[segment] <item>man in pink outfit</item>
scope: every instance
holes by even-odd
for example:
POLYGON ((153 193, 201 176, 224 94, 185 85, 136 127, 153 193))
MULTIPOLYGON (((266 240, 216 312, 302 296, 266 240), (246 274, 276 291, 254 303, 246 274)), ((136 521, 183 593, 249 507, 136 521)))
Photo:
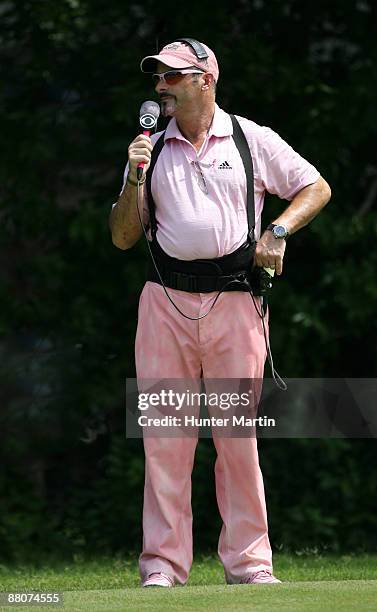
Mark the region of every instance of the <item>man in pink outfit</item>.
MULTIPOLYGON (((151 276, 141 293, 135 352, 138 379, 262 379, 266 354, 266 344, 259 298, 252 299, 247 291, 220 285, 221 292, 211 312, 205 317, 218 293, 220 278, 204 286, 196 278, 186 286, 174 283, 180 272, 199 260, 218 264, 217 268, 228 274, 236 256, 247 252, 248 266, 274 268, 279 276, 282 272, 286 238, 310 222, 330 199, 330 188, 315 168, 298 154, 272 130, 241 117, 236 118, 246 139, 253 163, 254 224, 250 231, 248 183, 244 162, 234 136, 235 122, 215 102, 219 70, 215 55, 209 47, 191 39, 181 39, 164 47, 158 55, 145 57, 141 63, 142 72, 152 73, 163 114, 172 118, 166 130, 152 136, 138 135, 130 145, 122 192, 109 217, 113 243, 120 249, 130 249, 142 235, 137 202, 137 166, 141 161, 145 164, 140 184, 139 210, 159 263, 167 268, 164 285, 180 313, 167 298, 159 277, 151 276), (261 233, 261 215, 266 190, 290 202, 282 214, 261 233), (146 189, 143 185, 150 164, 153 147, 161 138, 163 144, 146 189), (173 264, 177 266, 177 272, 169 273, 173 264), (254 234, 257 246, 249 237, 254 234)), ((187 582, 192 561, 191 475, 197 438, 188 436, 167 438, 144 436, 146 462, 143 521, 143 548, 140 559, 142 585, 169 587, 187 582)), ((223 522, 218 550, 228 584, 281 582, 273 576, 263 481, 259 465, 256 437, 214 437, 217 454, 215 470, 217 502, 223 522)))

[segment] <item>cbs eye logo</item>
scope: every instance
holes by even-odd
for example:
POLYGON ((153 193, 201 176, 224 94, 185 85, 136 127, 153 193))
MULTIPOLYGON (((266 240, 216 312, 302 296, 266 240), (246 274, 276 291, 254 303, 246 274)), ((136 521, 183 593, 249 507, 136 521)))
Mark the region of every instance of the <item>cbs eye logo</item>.
POLYGON ((147 113, 140 118, 140 122, 141 126, 145 129, 150 129, 154 127, 156 125, 157 121, 156 117, 151 114, 147 113))

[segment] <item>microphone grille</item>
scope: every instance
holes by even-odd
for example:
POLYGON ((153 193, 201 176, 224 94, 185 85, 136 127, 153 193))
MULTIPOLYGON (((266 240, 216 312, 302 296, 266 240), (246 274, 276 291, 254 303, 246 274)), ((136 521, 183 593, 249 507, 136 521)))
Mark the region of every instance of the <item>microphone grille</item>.
POLYGON ((141 117, 146 114, 151 115, 157 120, 160 114, 160 108, 159 104, 154 101, 144 101, 140 108, 140 117, 141 117))

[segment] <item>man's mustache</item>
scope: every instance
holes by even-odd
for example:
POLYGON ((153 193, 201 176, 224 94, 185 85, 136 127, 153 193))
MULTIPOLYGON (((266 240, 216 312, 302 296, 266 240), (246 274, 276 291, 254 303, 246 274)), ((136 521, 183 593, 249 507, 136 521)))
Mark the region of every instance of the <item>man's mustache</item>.
POLYGON ((163 100, 163 98, 168 97, 173 97, 175 100, 175 96, 167 92, 164 92, 160 94, 159 95, 160 100, 163 100))

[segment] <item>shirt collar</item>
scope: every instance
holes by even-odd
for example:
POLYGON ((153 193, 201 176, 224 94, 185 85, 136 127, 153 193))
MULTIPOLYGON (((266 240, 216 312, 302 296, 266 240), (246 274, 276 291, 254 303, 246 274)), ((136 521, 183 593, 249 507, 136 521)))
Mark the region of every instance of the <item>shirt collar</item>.
POLYGON ((224 137, 229 136, 233 134, 233 128, 231 119, 229 115, 224 111, 215 103, 215 111, 213 121, 210 128, 209 132, 209 136, 213 135, 217 137, 224 137))
MULTIPOLYGON (((215 103, 215 111, 212 123, 208 133, 208 139, 211 135, 218 137, 225 137, 233 134, 233 128, 231 120, 228 114, 224 111, 215 103)), ((164 140, 166 140, 174 138, 182 140, 186 140, 179 129, 175 118, 173 117, 170 121, 167 128, 166 128, 164 140)))

